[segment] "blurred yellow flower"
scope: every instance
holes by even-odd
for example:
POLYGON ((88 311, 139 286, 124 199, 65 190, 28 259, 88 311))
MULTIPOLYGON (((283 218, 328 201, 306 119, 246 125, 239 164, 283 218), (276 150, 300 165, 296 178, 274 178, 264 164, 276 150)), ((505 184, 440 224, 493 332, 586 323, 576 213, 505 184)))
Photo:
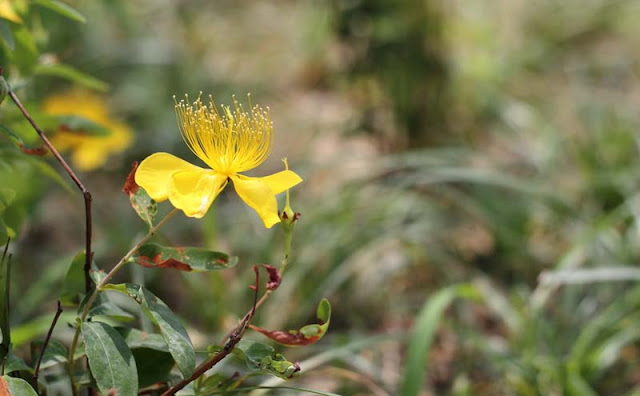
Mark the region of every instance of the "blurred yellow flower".
POLYGON ((233 108, 223 106, 223 115, 219 114, 211 97, 208 106, 199 98, 191 104, 182 101, 176 104, 176 112, 180 130, 184 140, 194 154, 212 169, 205 169, 191 164, 170 154, 162 152, 153 154, 142 161, 135 174, 135 182, 143 187, 154 200, 159 201, 169 200, 173 206, 183 211, 188 217, 202 218, 216 197, 231 179, 237 193, 243 201, 257 212, 266 227, 270 228, 280 221, 275 195, 288 189, 303 181, 298 175, 289 169, 264 177, 249 177, 238 173, 252 169, 263 163, 271 152, 273 126, 268 111, 258 106, 252 107, 248 113, 235 99, 233 108))
POLYGON ((71 151, 71 158, 74 166, 81 171, 90 171, 105 165, 110 154, 125 150, 132 142, 133 135, 128 126, 113 119, 108 112, 106 104, 102 98, 84 91, 74 90, 47 97, 43 103, 43 111, 49 115, 66 116, 79 116, 105 129, 108 134, 92 134, 75 129, 71 130, 68 125, 61 125, 51 139, 53 145, 60 151, 71 151))
POLYGON ((11 2, 13 0, 0 0, 0 18, 1 18, 20 24, 22 23, 20 16, 16 13, 11 2))

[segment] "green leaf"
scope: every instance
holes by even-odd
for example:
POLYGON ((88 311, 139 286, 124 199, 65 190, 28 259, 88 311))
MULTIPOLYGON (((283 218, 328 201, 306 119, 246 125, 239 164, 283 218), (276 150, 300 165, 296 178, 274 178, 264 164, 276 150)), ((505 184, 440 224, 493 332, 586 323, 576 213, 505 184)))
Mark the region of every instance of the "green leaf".
POLYGON ((135 359, 137 367, 139 385, 141 388, 149 386, 159 382, 165 382, 169 379, 169 374, 175 363, 173 358, 170 353, 147 348, 137 348, 132 350, 133 355, 135 359))
POLYGON ((15 378, 5 375, 0 378, 0 395, 5 396, 38 396, 34 389, 24 380, 19 378, 15 378))
POLYGON ((10 324, 10 313, 9 309, 10 297, 10 267, 11 261, 7 254, 8 246, 9 242, 7 240, 5 248, 0 259, 0 362, 4 361, 11 347, 10 324))
POLYGON ((157 213, 157 202, 151 198, 144 189, 139 186, 135 181, 135 174, 138 166, 138 162, 134 162, 131 171, 127 177, 122 191, 129 195, 130 200, 132 207, 143 221, 151 228, 153 227, 153 221, 157 213))
POLYGON ((7 374, 18 371, 24 371, 33 372, 33 369, 26 364, 23 360, 13 353, 12 349, 8 354, 5 362, 4 371, 7 374))
MULTIPOLYGON (((84 274, 85 256, 85 252, 80 252, 72 259, 61 287, 58 298, 63 306, 74 306, 79 304, 85 293, 85 278, 84 274)), ((97 269, 96 264, 92 261, 91 266, 93 270, 97 269)))
POLYGON ((63 16, 68 18, 82 23, 86 23, 86 18, 79 12, 67 4, 60 1, 54 0, 35 0, 34 3, 51 10, 63 16))
POLYGON ((313 344, 321 339, 326 333, 330 324, 331 308, 329 301, 327 299, 323 299, 318 306, 316 315, 319 323, 307 325, 298 330, 280 331, 269 331, 250 324, 250 328, 261 333, 271 339, 281 344, 289 346, 301 346, 313 344))
MULTIPOLYGON (((134 315, 124 310, 110 300, 108 296, 103 294, 99 294, 89 311, 88 316, 93 318, 98 317, 104 317, 123 322, 129 322, 137 318, 134 315)), ((78 310, 80 315, 86 301, 83 301, 78 310)))
POLYGON ((87 88, 103 92, 108 90, 108 84, 98 79, 84 73, 83 73, 68 65, 60 64, 40 64, 35 67, 34 72, 37 75, 47 75, 62 78, 81 85, 87 88))
POLYGON ((114 394, 121 396, 136 396, 138 391, 138 378, 135 360, 124 340, 115 329, 101 322, 83 322, 82 327, 82 333, 89 362, 90 369, 101 393, 105 395, 114 394))
POLYGON ((121 329, 121 333, 130 349, 143 348, 153 349, 158 351, 167 352, 169 351, 168 347, 162 336, 158 334, 143 332, 133 328, 121 329))
POLYGON ((271 374, 284 379, 290 379, 296 375, 300 370, 300 366, 296 363, 289 362, 283 355, 275 352, 274 348, 268 345, 257 342, 246 340, 241 340, 233 350, 233 354, 238 358, 246 362, 248 368, 257 371, 271 374))
POLYGON ((184 271, 194 271, 199 272, 230 268, 235 266, 238 260, 237 257, 230 257, 225 253, 210 251, 205 249, 192 247, 166 247, 155 244, 145 244, 137 251, 132 258, 136 263, 146 267, 163 268, 172 268, 184 271))
MULTIPOLYGON (((11 204, 15 200, 16 193, 14 190, 7 188, 0 188, 0 243, 2 243, 9 238, 15 238, 15 232, 10 226, 6 224, 3 218, 1 217, 6 210, 11 204)), ((0 329, 0 336, 1 334, 1 327, 0 329)))
POLYGON ((15 47, 15 43, 13 35, 9 26, 9 24, 7 21, 0 19, 0 37, 5 43, 10 50, 13 51, 15 47))
POLYGON ((15 38, 15 49, 10 56, 16 65, 23 74, 30 74, 37 62, 39 54, 36 44, 32 35, 28 29, 23 26, 19 26, 12 29, 14 40, 15 38))
POLYGON ((122 293, 132 298, 142 306, 144 312, 151 321, 159 327, 161 334, 165 341, 179 369, 185 378, 190 376, 193 372, 195 367, 195 353, 190 339, 186 331, 178 319, 165 303, 143 287, 135 284, 107 284, 101 290, 110 290, 122 293))
POLYGON ((420 312, 413 328, 411 338, 407 347, 408 355, 400 395, 405 396, 414 396, 419 394, 422 388, 425 374, 426 359, 443 312, 456 297, 471 297, 476 295, 475 289, 471 285, 463 284, 453 286, 440 290, 427 301, 420 312))
MULTIPOLYGON (((50 339, 41 362, 41 369, 61 363, 66 363, 68 352, 66 346, 61 342, 54 339, 50 339)), ((39 359, 42 349, 43 341, 39 341, 31 343, 31 356, 34 363, 39 359)))

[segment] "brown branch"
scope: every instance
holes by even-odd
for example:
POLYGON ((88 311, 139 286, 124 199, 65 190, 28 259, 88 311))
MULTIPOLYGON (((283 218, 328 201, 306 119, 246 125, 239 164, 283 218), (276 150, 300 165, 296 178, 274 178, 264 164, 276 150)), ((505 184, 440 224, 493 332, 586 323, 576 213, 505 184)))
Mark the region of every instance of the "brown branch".
POLYGON ((242 320, 232 331, 228 338, 228 342, 224 345, 222 349, 209 359, 196 368, 193 374, 188 378, 183 380, 166 391, 160 396, 169 396, 174 394, 201 376, 231 353, 244 334, 250 321, 255 314, 258 302, 259 280, 259 267, 254 265, 253 269, 256 275, 256 281, 254 289, 254 299, 252 307, 247 313, 242 320))
POLYGON ((76 175, 71 168, 51 143, 42 129, 38 126, 12 90, 9 90, 8 94, 27 120, 43 141, 47 147, 60 163, 64 169, 83 194, 85 207, 85 221, 86 225, 85 240, 85 263, 84 267, 85 283, 85 289, 87 293, 91 290, 91 279, 89 274, 91 267, 92 253, 91 249, 92 231, 92 225, 91 206, 92 198, 90 193, 76 175))
POLYGON ((45 339, 42 345, 41 353, 38 359, 34 374, 34 379, 37 393, 39 392, 38 385, 38 378, 41 364, 45 351, 47 347, 53 331, 56 324, 63 310, 61 306, 60 299, 57 302, 57 310, 54 317, 45 339))

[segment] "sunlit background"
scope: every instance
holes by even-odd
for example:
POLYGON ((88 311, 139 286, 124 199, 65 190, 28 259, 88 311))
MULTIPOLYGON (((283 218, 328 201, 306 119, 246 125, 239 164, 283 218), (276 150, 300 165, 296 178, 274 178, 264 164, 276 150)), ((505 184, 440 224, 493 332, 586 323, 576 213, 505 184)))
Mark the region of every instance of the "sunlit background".
MULTIPOLYGON (((308 348, 280 348, 289 360, 299 360, 303 374, 289 384, 347 395, 421 395, 640 395, 640 41, 640 1, 625 0, 423 0, 241 1, 102 0, 69 2, 87 18, 86 25, 41 8, 27 22, 38 50, 31 55, 17 38, 13 52, 4 41, 0 57, 7 79, 37 117, 46 98, 80 88, 104 98, 111 120, 129 125, 133 140, 125 150, 114 150, 100 167, 79 174, 94 197, 94 258, 100 268, 111 268, 145 231, 121 189, 132 163, 161 150, 200 164, 183 143, 174 117, 174 97, 212 95, 219 104, 232 104, 232 95, 270 108, 276 134, 273 155, 251 175, 263 176, 283 169, 282 157, 305 181, 292 190, 292 207, 302 215, 295 231, 291 266, 282 284, 254 321, 264 328, 296 328, 313 320, 316 304, 325 296, 333 306, 331 326, 324 340, 308 348), (109 85, 52 75, 25 66, 32 55, 38 65, 66 64, 109 85), (408 355, 429 325, 437 329, 432 343, 413 360, 408 355), (433 296, 451 295, 442 314, 417 320, 420 312, 435 312, 433 296)), ((13 242, 12 311, 14 345, 27 356, 29 340, 43 337, 50 322, 58 288, 71 257, 84 248, 83 198, 51 157, 46 169, 18 151, 9 139, 0 134, 0 184, 19 193, 2 217, 18 234, 13 242)), ((258 217, 227 188, 204 220, 176 216, 159 237, 162 242, 206 247, 240 256, 236 269, 204 274, 130 268, 120 278, 143 282, 182 318, 197 348, 203 350, 227 332, 252 302, 253 264, 281 262, 283 238, 277 227, 266 231, 258 217)), ((13 126, 24 140, 38 146, 36 136, 24 121, 13 126)), ((0 122, 16 115, 8 100, 0 108, 0 122)), ((69 328, 60 324, 55 335, 68 342, 69 328)), ((218 369, 232 373, 242 367, 231 361, 218 369)), ((259 376, 250 383, 275 385, 275 380, 259 376)), ((299 394, 282 390, 270 394, 299 394)))

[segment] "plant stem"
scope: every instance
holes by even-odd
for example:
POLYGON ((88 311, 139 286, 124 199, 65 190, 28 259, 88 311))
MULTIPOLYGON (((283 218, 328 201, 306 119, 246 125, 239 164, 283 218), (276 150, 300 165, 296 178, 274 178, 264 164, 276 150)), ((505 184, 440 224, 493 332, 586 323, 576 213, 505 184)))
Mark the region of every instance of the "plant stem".
POLYGON ((68 360, 68 368, 72 389, 73 395, 77 396, 77 389, 73 375, 74 355, 77 344, 79 340, 79 336, 81 331, 81 325, 87 317, 91 307, 101 290, 128 261, 138 249, 152 237, 172 216, 178 212, 178 209, 174 209, 166 215, 163 219, 150 229, 148 233, 125 254, 122 258, 109 272, 101 281, 88 299, 80 316, 80 324, 79 322, 69 351, 68 360))
POLYGON ((85 209, 85 263, 84 267, 85 289, 87 293, 91 290, 91 280, 89 274, 91 268, 92 250, 91 252, 92 230, 92 219, 91 208, 92 198, 91 194, 85 187, 64 159, 51 143, 42 129, 38 127, 34 120, 20 101, 13 91, 9 90, 8 95, 13 101, 47 147, 60 163, 66 172, 83 194, 85 209))
POLYGON ((57 309, 45 339, 43 343, 41 348, 41 352, 39 357, 35 368, 34 377, 36 392, 40 393, 39 392, 38 378, 41 364, 44 354, 49 342, 56 324, 63 310, 61 306, 60 299, 57 302, 57 309))
MULTIPOLYGON (((201 376, 231 353, 244 334, 250 321, 253 317, 257 309, 266 301, 274 290, 268 288, 259 300, 257 300, 258 279, 256 279, 256 293, 254 297, 254 303, 251 310, 248 311, 238 323, 225 337, 222 342, 227 341, 223 348, 207 360, 198 366, 191 377, 183 380, 166 391, 160 396, 171 396, 201 376)), ((280 271, 281 275, 289 264, 289 260, 292 238, 292 231, 293 227, 287 227, 283 227, 285 232, 284 247, 284 254, 280 271)))

